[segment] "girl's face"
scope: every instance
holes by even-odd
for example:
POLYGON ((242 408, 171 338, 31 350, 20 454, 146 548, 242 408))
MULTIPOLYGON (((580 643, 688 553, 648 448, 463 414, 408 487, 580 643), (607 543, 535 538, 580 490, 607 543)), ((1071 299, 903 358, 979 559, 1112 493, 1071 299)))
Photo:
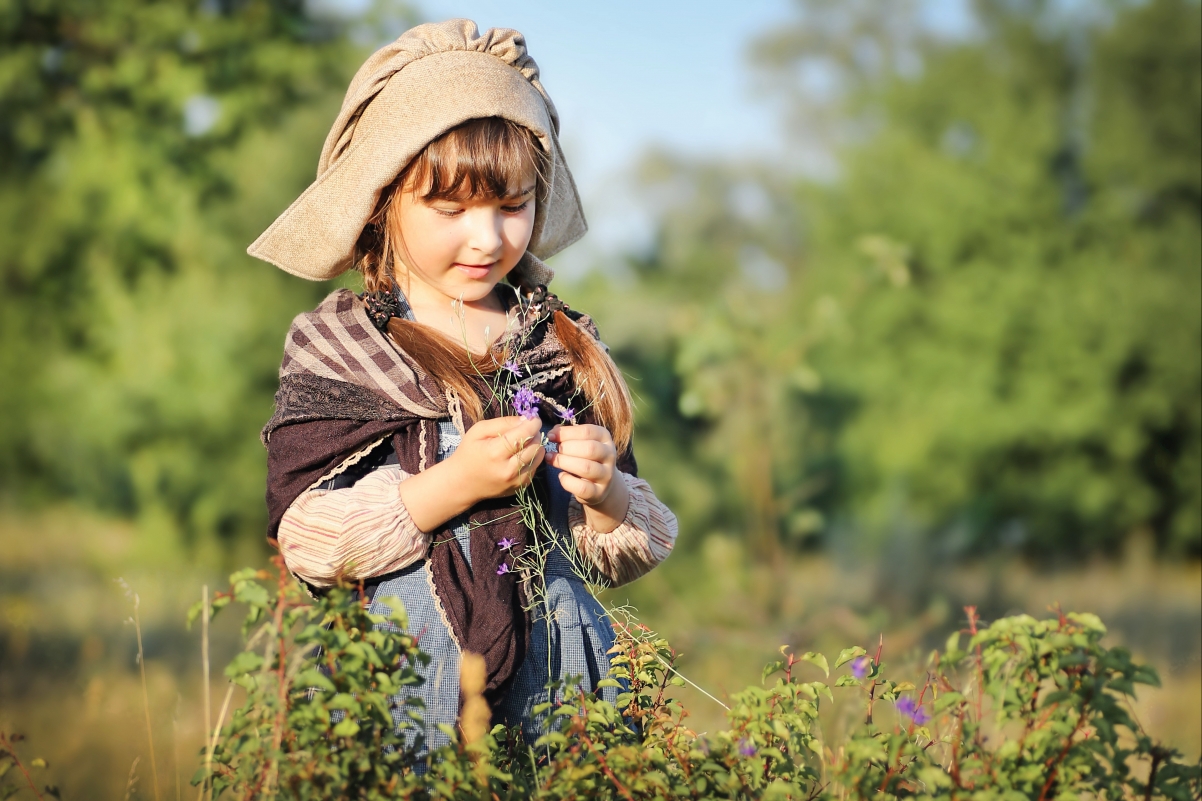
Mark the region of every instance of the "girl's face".
POLYGON ((434 300, 459 300, 469 304, 487 297, 495 285, 511 271, 524 253, 531 238, 535 215, 535 179, 532 173, 510 191, 509 196, 497 199, 425 200, 411 187, 401 191, 397 199, 402 247, 402 270, 407 273, 410 293, 434 300))

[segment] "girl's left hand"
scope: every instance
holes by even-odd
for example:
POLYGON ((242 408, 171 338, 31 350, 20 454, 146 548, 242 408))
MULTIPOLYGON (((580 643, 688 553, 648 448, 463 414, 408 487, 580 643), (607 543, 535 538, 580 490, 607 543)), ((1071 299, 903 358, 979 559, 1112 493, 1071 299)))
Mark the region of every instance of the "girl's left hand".
POLYGON ((547 451, 545 461, 560 470, 560 484, 584 506, 587 524, 596 531, 604 533, 617 528, 625 518, 629 499, 626 484, 616 473, 617 451, 609 432, 605 427, 594 425, 557 425, 547 433, 547 439, 557 444, 558 453, 547 451))

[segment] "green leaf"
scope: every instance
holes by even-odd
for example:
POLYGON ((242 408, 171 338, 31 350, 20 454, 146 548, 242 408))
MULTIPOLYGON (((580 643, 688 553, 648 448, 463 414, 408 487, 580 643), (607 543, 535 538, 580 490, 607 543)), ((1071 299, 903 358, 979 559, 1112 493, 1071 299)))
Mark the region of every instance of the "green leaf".
POLYGON ((264 660, 262 656, 256 653, 249 651, 243 651, 236 655, 227 666, 225 669, 225 675, 230 678, 234 678, 248 674, 258 670, 263 666, 264 660))
POLYGON ((1161 687, 1161 682, 1158 673, 1152 666, 1141 665, 1136 667, 1132 680, 1133 682, 1148 685, 1154 687, 1161 687))
POLYGON ((849 648, 843 649, 837 658, 834 667, 837 669, 847 663, 867 653, 863 648, 857 646, 849 648))
POLYGON ((337 689, 329 677, 319 670, 315 668, 310 668, 299 673, 294 680, 294 686, 305 688, 316 688, 328 692, 333 692, 337 689))
POLYGON ((360 725, 352 718, 347 716, 332 729, 333 735, 341 737, 352 737, 360 731, 360 725))
POLYGON ((255 582, 245 582, 236 586, 234 596, 237 601, 254 607, 266 607, 269 603, 270 596, 267 589, 255 582))
POLYGON ((825 677, 829 677, 830 672, 826 658, 823 654, 815 652, 808 652, 801 656, 801 660, 807 662, 816 666, 823 671, 825 677))

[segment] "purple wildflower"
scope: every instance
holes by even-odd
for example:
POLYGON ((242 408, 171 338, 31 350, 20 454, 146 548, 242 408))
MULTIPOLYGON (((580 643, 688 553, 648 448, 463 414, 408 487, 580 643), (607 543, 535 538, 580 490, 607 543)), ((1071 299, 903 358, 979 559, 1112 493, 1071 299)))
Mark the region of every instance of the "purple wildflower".
POLYGON ((496 570, 496 574, 499 576, 507 574, 511 572, 510 566, 506 563, 502 563, 496 570))
POLYGON ((538 399, 530 388, 525 386, 518 389, 513 398, 513 408, 518 415, 526 419, 534 419, 538 417, 538 399))
POLYGON ((560 419, 569 424, 574 424, 576 421, 576 412, 570 407, 557 412, 560 419))
POLYGON ((739 741, 738 746, 738 752, 744 757, 752 757, 758 752, 753 742, 745 738, 739 741))
POLYGON ((929 719, 929 715, 917 703, 913 698, 906 696, 897 700, 896 704, 896 708, 899 714, 913 723, 917 725, 924 725, 929 719))
POLYGON ((507 551, 517 544, 516 538, 503 538, 497 543, 497 547, 502 550, 507 551))
POLYGON ((522 367, 515 362, 516 361, 508 360, 503 363, 503 368, 517 378, 522 378, 522 367))
POLYGON ((860 656, 851 662, 851 671, 855 678, 860 680, 864 679, 868 672, 871 665, 871 660, 866 656, 860 656))

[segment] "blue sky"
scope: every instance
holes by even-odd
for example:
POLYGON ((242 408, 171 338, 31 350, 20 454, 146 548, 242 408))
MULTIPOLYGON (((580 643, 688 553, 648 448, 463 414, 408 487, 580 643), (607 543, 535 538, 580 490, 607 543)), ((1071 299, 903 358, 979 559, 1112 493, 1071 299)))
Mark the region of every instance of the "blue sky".
POLYGON ((788 0, 754 0, 742 4, 704 0, 687 3, 626 2, 576 3, 531 0, 505 3, 494 0, 426 0, 420 6, 432 20, 461 16, 474 19, 481 28, 501 26, 520 29, 541 69, 544 84, 560 111, 563 139, 582 187, 586 191, 629 163, 640 152, 655 142, 689 153, 727 153, 747 148, 766 149, 775 146, 774 119, 768 106, 748 98, 750 78, 743 56, 749 39, 788 16, 788 0))
POLYGON ((750 150, 768 152, 777 148, 775 118, 768 103, 754 101, 749 95, 752 78, 745 64, 744 51, 752 37, 789 15, 789 0, 753 0, 741 4, 700 0, 691 3, 633 2, 623 0, 601 3, 476 0, 425 0, 420 7, 431 20, 463 16, 474 20, 481 27, 513 27, 522 32, 561 117, 561 138, 580 190, 592 230, 586 240, 569 253, 579 259, 591 261, 599 251, 620 248, 649 234, 637 211, 633 215, 623 176, 645 150, 655 144, 688 154, 724 154, 750 150))
MULTIPOLYGON (((415 0, 420 13, 430 21, 466 16, 481 27, 512 27, 522 32, 561 116, 561 137, 583 197, 592 229, 585 251, 618 248, 647 234, 630 211, 631 203, 623 177, 644 151, 657 144, 682 154, 719 156, 780 153, 779 123, 771 101, 759 96, 745 56, 753 38, 793 17, 791 0, 731 0, 569 2, 561 0, 415 0)), ((923 0, 923 14, 930 25, 952 33, 967 27, 967 0, 923 0)), ((318 0, 349 12, 370 0, 318 0)))

